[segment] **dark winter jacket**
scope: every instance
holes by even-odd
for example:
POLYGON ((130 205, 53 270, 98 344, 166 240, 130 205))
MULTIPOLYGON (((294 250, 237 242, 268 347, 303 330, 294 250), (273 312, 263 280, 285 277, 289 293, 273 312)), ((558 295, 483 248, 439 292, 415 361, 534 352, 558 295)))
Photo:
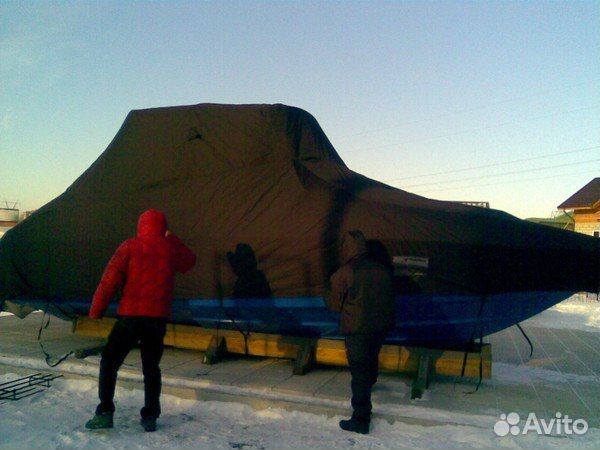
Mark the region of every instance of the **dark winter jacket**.
POLYGON ((110 260, 93 297, 89 317, 99 318, 119 289, 123 286, 123 292, 117 312, 121 316, 170 317, 175 272, 186 272, 194 266, 196 258, 193 252, 188 248, 173 234, 165 235, 167 228, 166 218, 162 212, 151 209, 141 214, 137 227, 137 236, 122 243, 110 260))
POLYGON ((345 263, 331 277, 331 291, 326 297, 327 307, 333 311, 341 312, 341 333, 345 335, 358 334, 384 333, 391 330, 395 324, 395 304, 392 283, 392 275, 389 269, 382 264, 367 257, 367 250, 365 238, 361 232, 351 231, 344 236, 342 251, 342 259, 345 263))

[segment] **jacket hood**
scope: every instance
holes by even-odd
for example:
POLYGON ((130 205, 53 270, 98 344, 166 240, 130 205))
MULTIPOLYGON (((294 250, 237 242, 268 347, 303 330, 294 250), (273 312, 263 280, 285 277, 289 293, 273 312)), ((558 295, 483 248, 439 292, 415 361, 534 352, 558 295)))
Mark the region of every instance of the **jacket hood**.
POLYGON ((362 254, 367 253, 367 247, 366 240, 363 234, 360 230, 353 230, 344 234, 342 244, 342 260, 344 264, 362 254))
POLYGON ((150 209, 140 215, 137 226, 137 234, 139 237, 152 236, 164 236, 167 229, 167 222, 164 213, 154 209, 150 209))

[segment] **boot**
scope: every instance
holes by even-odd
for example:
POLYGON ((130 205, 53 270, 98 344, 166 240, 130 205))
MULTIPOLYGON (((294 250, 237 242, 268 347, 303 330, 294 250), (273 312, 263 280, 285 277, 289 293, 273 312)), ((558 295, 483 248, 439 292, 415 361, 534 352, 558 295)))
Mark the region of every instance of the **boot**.
POLYGON ((151 416, 149 417, 141 418, 140 423, 146 432, 152 432, 156 431, 157 426, 156 423, 156 417, 151 416))
POLYGON ((93 418, 86 422, 85 427, 92 430, 101 429, 113 428, 113 412, 105 412, 103 413, 96 413, 93 418))
POLYGON ((348 420, 341 420, 339 423, 340 428, 344 430, 358 433, 363 434, 368 434, 370 426, 370 421, 360 420, 353 417, 348 420))

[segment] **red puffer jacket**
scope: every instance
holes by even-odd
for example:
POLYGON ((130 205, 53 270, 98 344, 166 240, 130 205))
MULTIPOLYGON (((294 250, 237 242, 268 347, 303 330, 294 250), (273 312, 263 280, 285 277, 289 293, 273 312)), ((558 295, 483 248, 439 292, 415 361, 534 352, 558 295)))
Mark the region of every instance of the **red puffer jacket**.
POLYGON ((197 260, 194 253, 188 248, 173 234, 165 235, 167 228, 166 218, 162 212, 151 209, 140 215, 137 227, 137 236, 122 243, 109 261, 94 295, 89 313, 90 318, 100 318, 110 302, 120 288, 124 284, 123 294, 117 312, 121 316, 170 317, 175 271, 183 273, 192 268, 197 260))

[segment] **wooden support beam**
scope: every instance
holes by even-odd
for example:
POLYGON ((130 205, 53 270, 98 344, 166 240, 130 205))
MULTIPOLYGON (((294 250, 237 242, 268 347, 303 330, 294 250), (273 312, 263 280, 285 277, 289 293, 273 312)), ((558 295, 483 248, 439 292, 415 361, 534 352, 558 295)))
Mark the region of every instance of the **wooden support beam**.
MULTIPOLYGON (((436 374, 453 376, 460 375, 463 363, 465 349, 426 349, 415 347, 385 344, 382 348, 379 357, 380 372, 399 372, 418 373, 420 356, 426 351, 430 360, 431 371, 436 374)), ((247 340, 247 352, 244 337, 240 332, 231 330, 219 330, 218 335, 224 339, 228 353, 247 354, 255 356, 263 356, 296 360, 299 355, 299 349, 306 342, 306 338, 260 333, 250 333, 247 340)), ((206 351, 210 344, 212 337, 217 334, 217 330, 186 325, 168 324, 165 339, 165 345, 187 349, 206 351)), ((337 366, 348 366, 344 343, 342 339, 318 339, 314 345, 314 363, 337 366)), ((480 357, 482 360, 482 372, 484 380, 491 377, 491 344, 483 344, 468 351, 464 377, 479 378, 480 357)), ((115 319, 110 317, 96 320, 85 317, 79 317, 75 325, 75 333, 85 336, 106 338, 113 326, 115 319)))
POLYGON ((206 350, 204 355, 203 362, 205 364, 211 365, 221 361, 224 357, 227 352, 226 343, 225 338, 221 336, 213 335, 206 350))
POLYGON ((429 384, 429 379, 431 371, 430 361, 430 357, 428 354, 424 354, 419 357, 419 359, 417 375, 412 385, 411 390, 411 399, 421 398, 424 391, 428 388, 429 384))
POLYGON ((311 340, 307 340, 307 341, 300 345, 298 349, 296 358, 295 358, 294 362, 293 375, 304 375, 310 371, 314 363, 315 357, 315 342, 311 340))

